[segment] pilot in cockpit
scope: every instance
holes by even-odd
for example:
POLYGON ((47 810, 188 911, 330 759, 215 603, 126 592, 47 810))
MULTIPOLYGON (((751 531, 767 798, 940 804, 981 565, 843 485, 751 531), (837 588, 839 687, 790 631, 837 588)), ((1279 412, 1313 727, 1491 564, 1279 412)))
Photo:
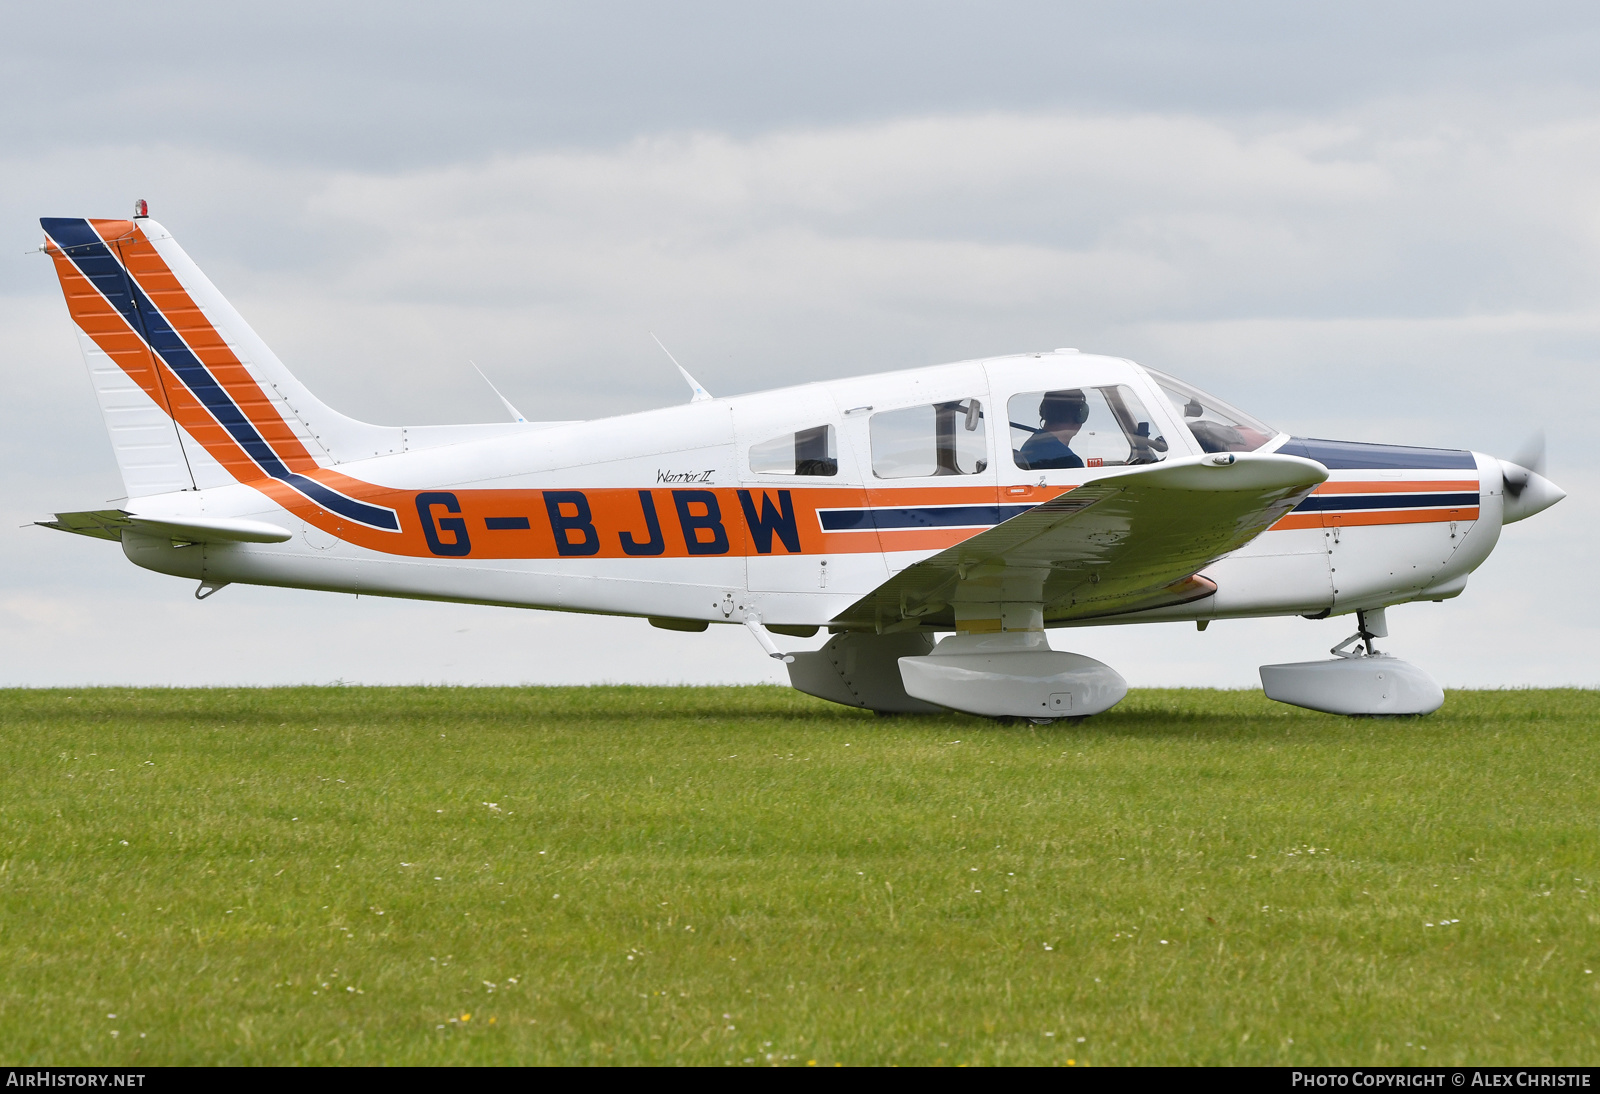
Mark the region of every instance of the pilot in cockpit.
POLYGON ((1085 462, 1068 446, 1089 416, 1089 405, 1081 389, 1046 391, 1039 406, 1039 415, 1042 426, 1030 436, 1016 453, 1016 462, 1020 468, 1033 470, 1083 468, 1085 462))

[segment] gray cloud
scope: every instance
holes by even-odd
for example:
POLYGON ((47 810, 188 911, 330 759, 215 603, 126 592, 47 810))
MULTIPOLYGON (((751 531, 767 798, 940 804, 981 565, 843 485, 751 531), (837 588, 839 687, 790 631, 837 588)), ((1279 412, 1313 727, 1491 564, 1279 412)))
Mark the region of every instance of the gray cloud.
POLYGON ((709 129, 747 137, 778 127, 850 124, 910 114, 1074 108, 1245 115, 1328 112, 1379 98, 1438 91, 1506 96, 1591 94, 1598 19, 1583 3, 1227 3, 850 3, 829 0, 790 8, 730 3, 457 3, 450 6, 287 2, 259 8, 186 3, 14 6, 0 53, 0 87, 6 101, 46 107, 9 110, 0 133, 8 146, 30 150, 125 143, 129 136, 301 163, 389 169, 518 151, 533 145, 607 145, 662 130, 709 129))

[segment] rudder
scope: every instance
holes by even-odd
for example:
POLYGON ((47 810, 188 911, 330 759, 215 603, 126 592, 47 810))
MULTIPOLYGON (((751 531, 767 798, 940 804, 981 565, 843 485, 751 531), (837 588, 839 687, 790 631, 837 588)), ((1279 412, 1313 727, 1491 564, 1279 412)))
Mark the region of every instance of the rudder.
MULTIPOLYGON (((77 326, 78 339, 129 498, 195 488, 167 394, 147 342, 139 335, 131 281, 123 264, 116 259, 89 221, 47 218, 40 221, 48 236, 46 249, 54 261, 68 309, 77 326)), ((132 232, 132 221, 103 221, 98 224, 114 239, 132 232)))

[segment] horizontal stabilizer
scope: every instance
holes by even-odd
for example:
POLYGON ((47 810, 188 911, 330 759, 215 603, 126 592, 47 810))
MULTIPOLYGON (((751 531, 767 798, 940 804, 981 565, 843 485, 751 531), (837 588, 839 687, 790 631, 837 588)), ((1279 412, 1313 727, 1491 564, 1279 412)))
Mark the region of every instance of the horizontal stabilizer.
POLYGON ((292 537, 292 532, 268 522, 231 518, 184 518, 180 520, 147 518, 122 510, 58 513, 54 520, 35 522, 41 526, 120 543, 124 531, 169 538, 175 541, 191 543, 226 543, 230 542, 273 543, 285 542, 292 537))

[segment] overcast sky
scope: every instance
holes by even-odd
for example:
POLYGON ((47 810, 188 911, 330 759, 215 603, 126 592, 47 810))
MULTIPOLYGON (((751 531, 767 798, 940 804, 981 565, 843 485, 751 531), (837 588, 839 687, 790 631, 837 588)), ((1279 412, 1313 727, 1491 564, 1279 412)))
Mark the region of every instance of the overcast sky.
MULTIPOLYGON (((1600 684, 1592 539, 1600 529, 1600 460, 1589 442, 1600 380, 1600 7, 1576 3, 856 3, 750 4, 7 4, 0 54, 0 459, 0 684, 140 683, 750 681, 785 678, 740 627, 689 636, 652 630, 643 622, 234 587, 198 604, 190 583, 137 570, 110 544, 23 526, 54 511, 100 508, 123 492, 54 275, 37 246, 39 216, 125 216, 140 196, 294 371, 341 411, 388 424, 498 420, 501 407, 466 362, 473 358, 530 418, 594 417, 683 401, 688 393, 648 335, 653 330, 714 394, 1066 344, 1130 357, 1185 377, 1295 434, 1471 448, 1512 457, 1540 427, 1549 435, 1549 474, 1572 495, 1550 512, 1512 527, 1458 600, 1392 610, 1390 647, 1450 685, 1600 684)), ((1136 684, 1256 686, 1259 663, 1319 657, 1350 625, 1289 620, 1054 631, 1052 643, 1106 659, 1136 684)))

